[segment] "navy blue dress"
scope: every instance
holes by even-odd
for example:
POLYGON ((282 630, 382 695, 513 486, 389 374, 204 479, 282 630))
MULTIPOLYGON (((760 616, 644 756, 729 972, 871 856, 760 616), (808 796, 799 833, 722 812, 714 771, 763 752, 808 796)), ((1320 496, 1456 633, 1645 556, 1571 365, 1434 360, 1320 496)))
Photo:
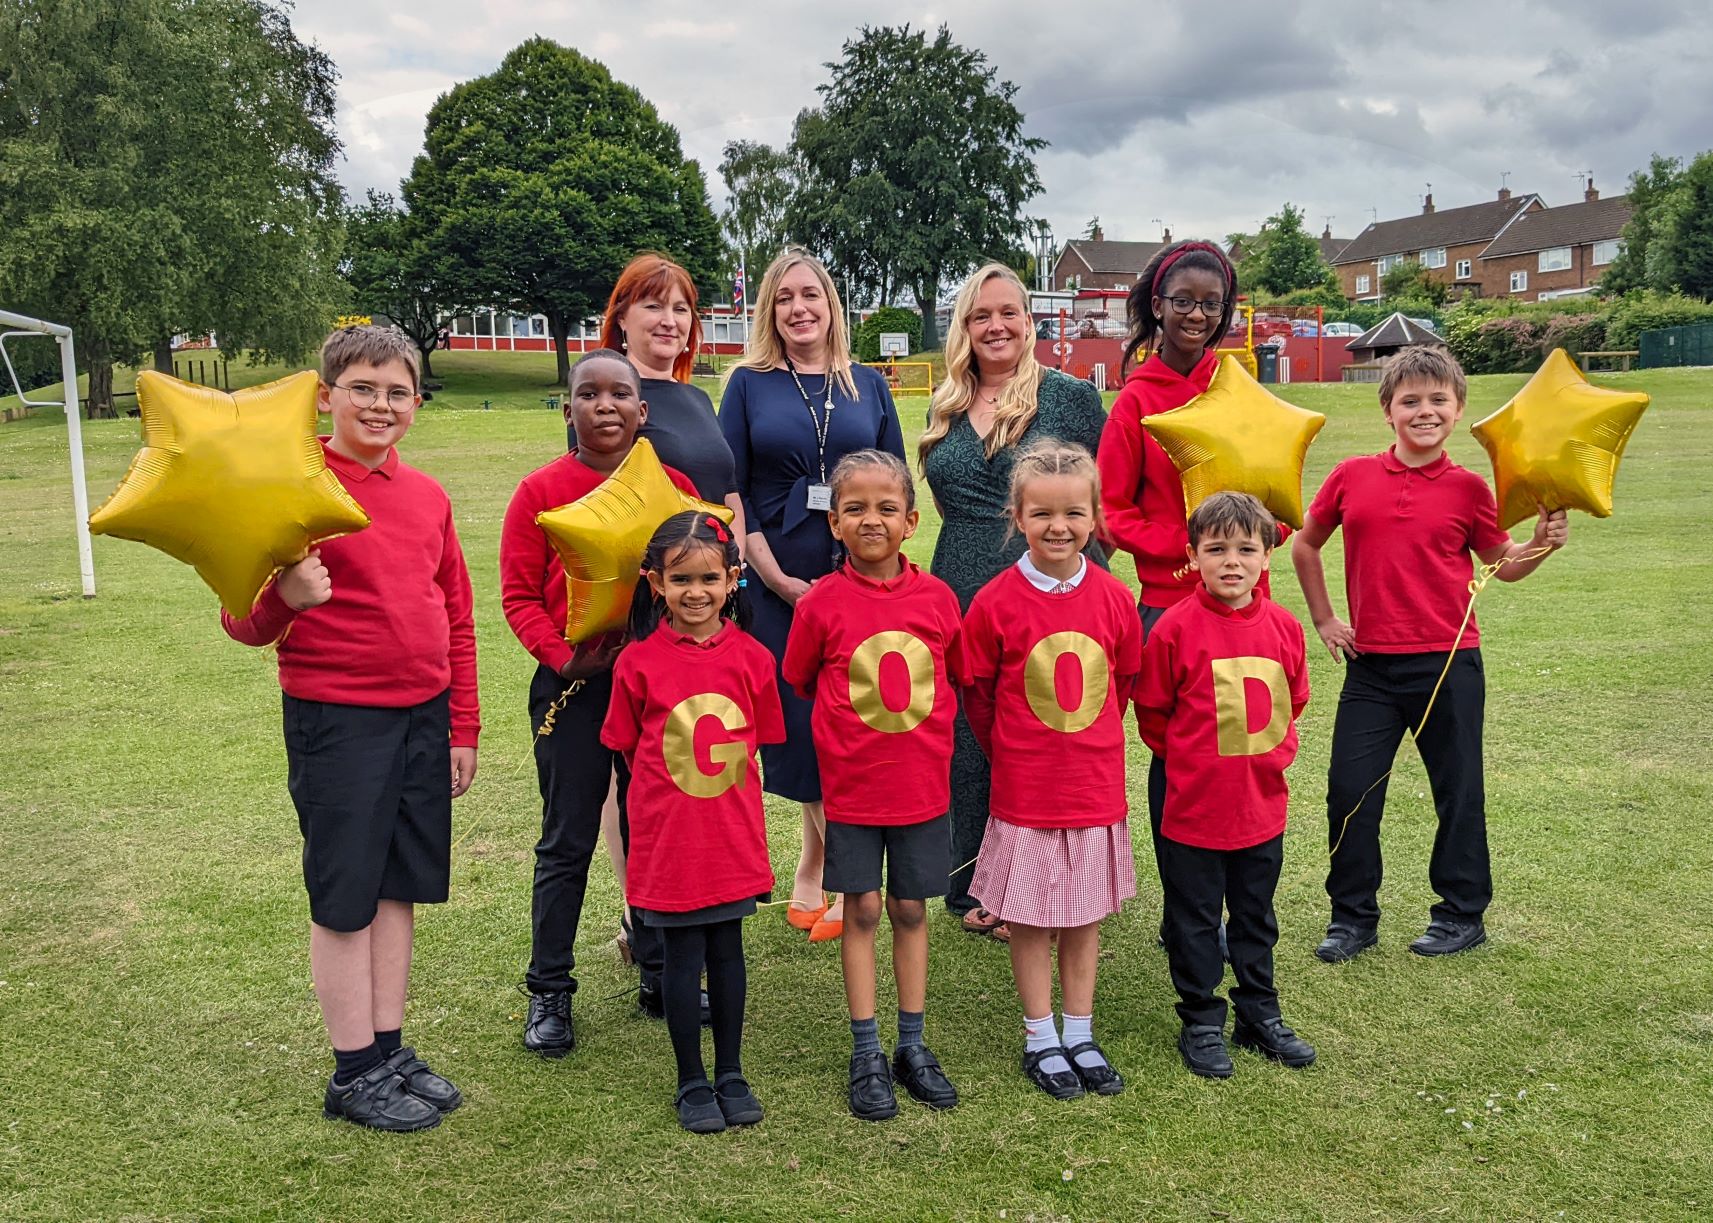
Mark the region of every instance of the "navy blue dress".
MULTIPOLYGON (((732 453, 738 491, 744 502, 748 531, 762 533, 783 573, 810 582, 833 571, 836 548, 825 511, 809 510, 807 488, 821 479, 816 425, 789 371, 739 369, 731 375, 722 398, 718 422, 732 453)), ((877 370, 858 365, 852 371, 858 393, 855 401, 833 383, 833 414, 827 433, 825 465, 828 476, 845 454, 873 447, 904 458, 902 431, 887 383, 877 370)), ((781 678, 779 686, 787 734, 784 744, 762 746, 764 791, 798 802, 820 801, 822 794, 811 730, 812 701, 802 700, 781 678)), ((792 622, 792 608, 754 577, 745 589, 754 620, 751 632, 780 661, 792 622)), ((799 375, 818 416, 824 409, 826 375, 799 375)))

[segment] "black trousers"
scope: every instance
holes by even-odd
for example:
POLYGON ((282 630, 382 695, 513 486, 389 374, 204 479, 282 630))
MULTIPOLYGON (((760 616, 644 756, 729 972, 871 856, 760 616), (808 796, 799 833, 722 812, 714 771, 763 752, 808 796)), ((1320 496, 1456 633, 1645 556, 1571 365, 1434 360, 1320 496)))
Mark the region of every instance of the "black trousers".
MULTIPOLYGON (((1378 891, 1382 881, 1380 826, 1387 787, 1383 780, 1405 733, 1419 724, 1446 658, 1443 653, 1367 654, 1348 661, 1335 721, 1328 781, 1329 846, 1338 843, 1326 881, 1334 922, 1366 928, 1379 920, 1378 891)), ((1492 899, 1492 881, 1485 821, 1482 740, 1485 686, 1480 650, 1458 650, 1416 744, 1428 776, 1439 821, 1429 864, 1430 883, 1441 900, 1432 907, 1433 918, 1480 919, 1492 899)))
MULTIPOLYGON (((532 951, 525 982, 533 992, 576 991, 574 947, 592 858, 599 838, 601 812, 613 775, 617 773, 621 831, 628 841, 626 802, 628 775, 622 756, 601 745, 599 736, 611 695, 610 672, 591 679, 555 713, 552 734, 534 737, 534 751, 543 806, 541 837, 537 844, 532 897, 532 951)), ((555 671, 542 665, 531 681, 529 703, 532 731, 541 726, 550 708, 568 685, 555 671)), ((632 952, 642 968, 645 985, 659 984, 662 953, 659 931, 645 928, 632 913, 632 952)))
POLYGON ((1230 959, 1237 984, 1230 997, 1240 1023, 1254 1024, 1280 1015, 1273 977, 1273 951, 1278 932, 1273 902, 1281 870, 1283 834, 1259 845, 1237 850, 1204 849, 1165 839, 1160 841, 1166 920, 1166 944, 1171 976, 1180 999, 1176 1007, 1183 1024, 1224 1025, 1227 1003, 1216 994, 1225 974, 1219 943, 1222 909, 1228 914, 1227 931, 1230 959))
MULTIPOLYGON (((1165 866, 1162 849, 1163 841, 1162 830, 1167 784, 1164 759, 1156 755, 1151 755, 1148 776, 1147 794, 1152 842, 1158 872, 1161 879, 1163 894, 1165 886, 1165 866)), ((1139 604, 1138 608, 1145 640, 1166 609, 1139 604)), ((1169 909, 1162 903, 1161 938, 1165 938, 1169 909)))

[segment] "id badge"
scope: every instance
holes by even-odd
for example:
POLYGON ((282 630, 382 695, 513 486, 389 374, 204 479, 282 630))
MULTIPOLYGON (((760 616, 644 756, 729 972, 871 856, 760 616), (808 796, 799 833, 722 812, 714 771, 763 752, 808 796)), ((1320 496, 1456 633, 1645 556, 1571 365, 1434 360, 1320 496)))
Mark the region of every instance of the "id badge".
POLYGON ((829 485, 818 483, 807 485, 806 494, 806 504, 808 509, 812 511, 827 511, 831 509, 832 501, 832 491, 829 485))

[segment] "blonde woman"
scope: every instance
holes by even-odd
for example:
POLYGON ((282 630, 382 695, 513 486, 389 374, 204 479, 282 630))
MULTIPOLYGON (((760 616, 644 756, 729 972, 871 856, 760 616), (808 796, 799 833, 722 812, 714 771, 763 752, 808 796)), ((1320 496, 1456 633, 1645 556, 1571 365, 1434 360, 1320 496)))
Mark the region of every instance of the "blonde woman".
MULTIPOLYGON (((1008 267, 990 262, 968 278, 956 298, 946 341, 947 377, 935 394, 919 449, 920 465, 944 520, 932 561, 932 572, 953 587, 966 613, 975 592, 1023 555, 1023 536, 1007 532, 1008 501, 1014 457, 1027 444, 1048 436, 1096 452, 1107 417, 1093 384, 1038 365, 1034 355, 1034 329, 1023 284, 1008 267)), ((961 917, 966 931, 1008 939, 1009 933, 998 917, 981 908, 968 891, 974 862, 987 827, 990 777, 988 763, 961 712, 957 720, 952 773, 952 862, 957 865, 946 899, 948 909, 961 917)), ((1098 544, 1091 542, 1085 552, 1094 563, 1106 565, 1098 544)))
MULTIPOLYGON (((875 370, 852 362, 842 305, 824 265, 804 251, 790 247, 770 264, 760 283, 744 357, 731 369, 722 398, 719 424, 732 453, 747 532, 746 556, 752 575, 745 591, 754 617, 752 632, 778 659, 782 659, 796 602, 814 581, 832 571, 838 553, 828 520, 831 471, 846 454, 873 447, 903 458, 902 432, 885 379, 875 370)), ((826 838, 820 779, 810 727, 812 705, 780 681, 788 740, 762 749, 764 790, 803 805, 803 847, 786 916, 793 926, 809 931, 812 942, 837 938, 842 932, 842 897, 829 901, 821 888, 826 838)))

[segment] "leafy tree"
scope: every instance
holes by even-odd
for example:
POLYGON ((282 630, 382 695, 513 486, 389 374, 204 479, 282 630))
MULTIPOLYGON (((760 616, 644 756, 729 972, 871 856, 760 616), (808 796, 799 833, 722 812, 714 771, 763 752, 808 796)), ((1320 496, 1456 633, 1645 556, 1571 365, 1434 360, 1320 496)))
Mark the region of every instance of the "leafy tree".
POLYGON ((543 314, 553 339, 560 383, 569 380, 568 332, 573 325, 597 315, 621 270, 640 249, 660 250, 684 264, 705 294, 715 290, 721 265, 719 226, 709 206, 701 168, 682 154, 678 134, 633 87, 616 81, 602 64, 539 36, 514 47, 494 73, 456 86, 436 101, 428 116, 424 150, 403 187, 406 206, 423 228, 436 279, 461 301, 543 314))
MULTIPOLYGON (((1444 303, 1449 289, 1443 281, 1431 275, 1430 271, 1417 260, 1406 259, 1394 266, 1381 277, 1380 284, 1382 298, 1424 302, 1435 308, 1444 303)), ((1402 303, 1394 303, 1393 309, 1404 309, 1402 303)))
POLYGON ((88 0, 84 3, 0 4, 0 290, 13 308, 72 325, 89 375, 90 414, 112 414, 112 364, 153 350, 157 366, 170 369, 172 335, 217 333, 225 350, 249 347, 293 357, 314 346, 335 308, 342 194, 332 177, 336 70, 324 52, 298 41, 282 8, 262 0, 88 0))
POLYGON ((435 280, 430 254, 417 219, 399 209, 391 195, 370 190, 363 204, 349 209, 344 220, 347 238, 345 276, 351 290, 351 304, 367 314, 384 314, 413 340, 421 353, 423 376, 432 377, 431 359, 442 320, 460 311, 435 280))
POLYGON ((759 278, 762 270, 787 243, 786 212, 795 184, 795 173, 790 154, 759 142, 735 141, 726 143, 718 170, 728 191, 728 203, 721 217, 722 230, 734 254, 734 261, 747 268, 752 279, 759 278))
POLYGON ((1278 213, 1268 217, 1253 240, 1247 243, 1243 265, 1245 282, 1256 289, 1277 295, 1320 285, 1325 281, 1327 268, 1315 238, 1303 229, 1303 212, 1287 201, 1278 213))
POLYGON ((1027 242, 1023 205, 1041 189, 1032 157, 1046 142, 1023 135, 1023 115, 1014 103, 1017 86, 997 79, 984 54, 957 45, 943 25, 933 38, 908 27, 863 27, 858 37, 843 44, 843 59, 827 64, 833 79, 818 88, 822 105, 798 115, 792 143, 805 176, 788 210, 788 229, 825 254, 839 274, 888 302, 895 286, 910 288, 922 313, 926 348, 939 346, 933 320, 940 286, 990 256, 1004 257, 1027 242))
POLYGON ((1679 291, 1703 299, 1713 298, 1713 151, 1701 153, 1681 172, 1658 208, 1657 228, 1646 256, 1649 286, 1661 292, 1679 291))
POLYGON ((1615 260, 1600 278, 1599 287, 1605 293, 1620 294, 1650 286, 1649 254, 1662 209, 1679 183, 1682 171, 1682 161, 1655 153, 1647 169, 1632 173, 1627 193, 1632 207, 1632 214, 1622 233, 1623 243, 1615 260))
POLYGON ((1095 240, 1097 233, 1101 232, 1100 217, 1097 215, 1092 217, 1085 227, 1081 237, 1085 240, 1095 240))

